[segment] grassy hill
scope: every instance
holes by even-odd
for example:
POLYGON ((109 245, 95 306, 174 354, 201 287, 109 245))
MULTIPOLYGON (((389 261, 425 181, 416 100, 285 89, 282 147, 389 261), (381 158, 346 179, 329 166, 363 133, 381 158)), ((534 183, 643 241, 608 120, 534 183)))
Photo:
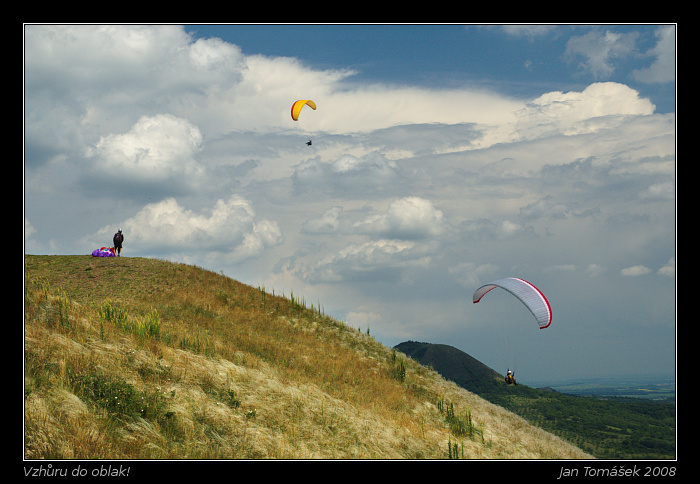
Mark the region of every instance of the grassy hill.
POLYGON ((346 459, 440 459, 444 458, 511 459, 560 459, 591 458, 588 454, 495 404, 489 402, 357 330, 331 318, 296 294, 282 295, 252 287, 202 268, 152 259, 26 255, 25 260, 24 309, 24 457, 30 459, 346 459))
POLYGON ((632 398, 605 398, 578 397, 550 390, 539 390, 524 385, 510 386, 503 384, 503 377, 462 351, 447 345, 413 342, 400 343, 396 348, 408 356, 433 369, 462 387, 494 403, 522 416, 532 423, 566 439, 599 458, 612 459, 674 459, 676 452, 675 444, 676 438, 675 406, 667 402, 658 402, 632 398))

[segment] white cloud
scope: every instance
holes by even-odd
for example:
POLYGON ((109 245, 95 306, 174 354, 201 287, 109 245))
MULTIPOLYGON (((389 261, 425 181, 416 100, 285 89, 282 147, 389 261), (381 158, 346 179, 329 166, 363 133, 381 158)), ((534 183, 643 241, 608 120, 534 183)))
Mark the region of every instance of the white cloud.
POLYGON ((402 281, 407 271, 426 268, 435 254, 431 246, 410 241, 381 239, 357 244, 350 244, 337 252, 325 257, 315 264, 307 280, 311 282, 377 282, 394 283, 402 281))
POLYGON ((644 116, 654 113, 654 106, 648 99, 640 98, 638 92, 625 85, 613 82, 593 83, 581 92, 572 91, 568 92, 548 92, 533 100, 517 113, 519 121, 517 129, 527 139, 542 135, 550 136, 554 133, 561 133, 567 135, 584 134, 612 128, 621 124, 627 116, 644 116))
POLYGON ((460 231, 463 236, 470 240, 480 241, 489 240, 515 240, 518 238, 525 237, 530 234, 530 230, 522 225, 507 219, 500 221, 496 215, 493 219, 486 219, 484 218, 465 221, 460 227, 460 231))
POLYGON ((553 32, 557 27, 553 25, 505 25, 501 27, 503 31, 510 35, 517 36, 524 36, 529 38, 533 38, 545 35, 553 32))
POLYGON ((32 83, 78 91, 85 88, 92 92, 102 90, 106 87, 114 88, 126 82, 131 86, 151 80, 162 82, 175 74, 179 77, 187 74, 185 70, 177 69, 177 64, 161 64, 164 57, 174 58, 186 51, 191 39, 180 27, 163 25, 156 28, 142 25, 26 25, 25 30, 25 64, 32 83), (41 73, 51 77, 42 78, 41 73))
POLYGON ((648 267, 641 265, 634 266, 622 269, 621 272, 622 276, 627 277, 633 277, 645 275, 650 273, 652 271, 648 267))
POLYGON ((496 275, 499 269, 497 265, 488 263, 488 264, 477 265, 477 264, 469 262, 463 262, 448 268, 448 273, 452 276, 457 283, 468 289, 475 289, 481 284, 488 282, 487 280, 490 279, 496 275))
POLYGON ((240 49, 236 46, 225 42, 217 38, 211 39, 199 39, 192 44, 188 52, 190 61, 197 71, 206 71, 210 76, 212 72, 238 72, 242 66, 242 55, 240 49))
POLYGON ((573 37, 568 41, 565 56, 572 59, 584 58, 577 65, 582 69, 591 73, 596 79, 609 77, 614 72, 616 59, 623 58, 633 53, 636 39, 639 34, 633 33, 622 34, 606 30, 605 32, 593 31, 578 37, 573 37))
POLYGON ((674 257, 670 259, 669 260, 666 265, 665 265, 658 270, 658 274, 670 277, 675 277, 675 270, 676 266, 675 257, 674 257))
POLYGON ((294 171, 291 178, 296 192, 300 194, 307 193, 324 193, 341 198, 363 198, 371 194, 382 192, 389 186, 399 181, 398 165, 393 161, 387 159, 383 154, 375 151, 359 156, 346 154, 330 163, 322 161, 319 157, 307 160, 294 167, 294 171))
POLYGON ((675 183, 672 181, 661 183, 655 183, 649 186, 647 192, 641 195, 643 198, 654 199, 658 199, 675 200, 675 192, 676 190, 675 183))
POLYGON ((217 39, 201 39, 193 42, 180 26, 111 25, 31 25, 25 27, 25 79, 27 91, 32 95, 25 97, 29 148, 42 147, 48 151, 58 148, 79 150, 81 146, 109 133, 124 131, 142 117, 164 113, 183 118, 212 132, 214 127, 228 128, 226 120, 234 116, 226 109, 230 104, 231 88, 240 82, 245 65, 240 48, 217 39))
POLYGON ((586 272, 586 274, 591 277, 596 277, 602 275, 606 270, 606 268, 597 264, 591 264, 587 267, 586 272))
POLYGON ((354 228, 358 233, 373 234, 384 238, 410 240, 414 240, 439 237, 446 231, 446 222, 442 212, 434 207, 433 202, 417 197, 407 197, 391 202, 386 212, 370 216, 355 224, 354 228))
POLYGON ((364 328, 370 329, 375 323, 380 323, 382 319, 381 315, 373 312, 363 311, 349 311, 346 316, 346 321, 351 327, 364 328))
POLYGON ((635 79, 641 82, 650 83, 663 83, 675 81, 676 63, 676 28, 672 25, 660 27, 655 33, 659 43, 646 54, 655 58, 650 67, 632 72, 632 74, 635 79))
POLYGON ((365 132, 395 126, 418 123, 480 123, 486 125, 499 124, 513 119, 513 112, 521 103, 496 94, 481 90, 436 90, 400 87, 390 87, 375 85, 355 89, 329 92, 326 98, 314 99, 317 103, 318 110, 315 114, 323 112, 323 116, 307 116, 309 128, 336 133, 346 133, 365 132))
MULTIPOLYGON (((257 217, 250 201, 238 196, 232 196, 227 200, 219 199, 207 213, 200 213, 184 208, 173 198, 146 205, 133 216, 125 220, 121 225, 125 235, 124 247, 142 253, 189 253, 193 255, 215 252, 232 261, 248 259, 259 255, 267 248, 279 245, 284 238, 276 222, 257 217)), ((91 237, 93 244, 110 240, 114 227, 104 227, 96 235, 91 237)))
POLYGON ((520 216, 526 220, 536 220, 541 218, 554 219, 566 218, 570 211, 566 204, 554 202, 551 196, 539 200, 536 202, 520 209, 520 216))
POLYGON ((338 232, 342 223, 341 218, 343 210, 342 206, 336 206, 324 211, 320 217, 306 221, 301 228, 302 232, 313 234, 332 234, 338 232))
POLYGON ((32 237, 36 232, 36 231, 27 218, 25 216, 24 221, 24 236, 25 240, 26 240, 32 237))
POLYGON ((86 155, 92 159, 92 175, 109 183, 121 180, 141 184, 154 184, 161 185, 165 183, 186 184, 192 183, 194 179, 202 174, 203 168, 196 160, 195 156, 202 142, 202 135, 197 127, 185 120, 171 115, 142 116, 127 133, 103 136, 92 148, 87 149, 86 155))

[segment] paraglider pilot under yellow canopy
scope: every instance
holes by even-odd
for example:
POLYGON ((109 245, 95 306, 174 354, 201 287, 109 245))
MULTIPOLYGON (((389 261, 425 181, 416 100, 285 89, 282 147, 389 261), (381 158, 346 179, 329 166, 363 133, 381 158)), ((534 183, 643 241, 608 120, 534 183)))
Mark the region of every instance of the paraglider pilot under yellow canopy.
POLYGON ((515 379, 514 374, 509 368, 505 377, 505 382, 508 384, 512 384, 517 385, 517 383, 515 379))

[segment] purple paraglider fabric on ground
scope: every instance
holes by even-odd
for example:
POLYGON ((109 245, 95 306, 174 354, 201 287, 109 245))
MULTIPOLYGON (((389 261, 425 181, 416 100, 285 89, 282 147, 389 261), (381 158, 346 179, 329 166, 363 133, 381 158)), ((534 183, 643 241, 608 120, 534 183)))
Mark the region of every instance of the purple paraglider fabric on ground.
POLYGON ((92 253, 92 257, 115 257, 114 249, 110 248, 103 247, 99 249, 95 249, 92 253))

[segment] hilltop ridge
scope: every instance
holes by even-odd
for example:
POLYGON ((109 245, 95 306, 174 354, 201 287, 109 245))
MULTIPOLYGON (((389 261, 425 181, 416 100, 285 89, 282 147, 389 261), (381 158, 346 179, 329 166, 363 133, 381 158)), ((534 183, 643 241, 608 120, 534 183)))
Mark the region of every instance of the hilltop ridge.
POLYGON ((307 304, 300 295, 271 293, 199 267, 153 259, 25 255, 24 347, 25 399, 24 409, 25 459, 430 459, 457 458, 498 459, 561 459, 592 458, 589 454, 449 381, 405 355, 324 314, 322 308, 307 304))

